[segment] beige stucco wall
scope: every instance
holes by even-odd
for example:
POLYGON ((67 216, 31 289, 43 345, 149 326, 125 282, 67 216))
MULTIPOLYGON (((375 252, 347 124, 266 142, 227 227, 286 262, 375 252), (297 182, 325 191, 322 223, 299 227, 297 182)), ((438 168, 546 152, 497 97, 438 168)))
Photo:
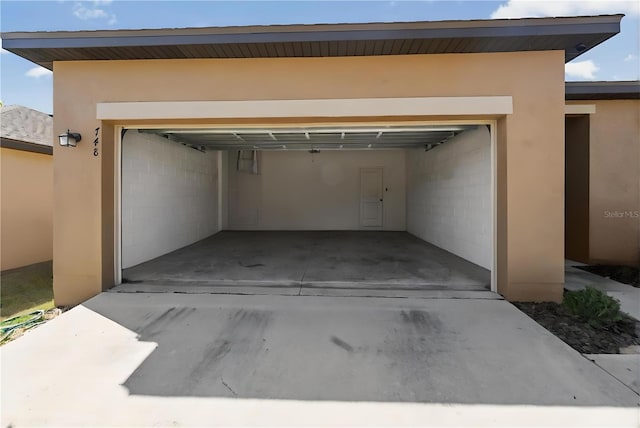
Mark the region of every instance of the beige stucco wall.
POLYGON ((266 151, 259 154, 260 174, 256 175, 236 171, 237 152, 230 152, 228 213, 230 229, 241 230, 392 230, 405 230, 405 154, 403 150, 339 150, 325 150, 312 155, 306 151, 266 151), (360 168, 383 167, 383 196, 383 228, 360 227, 360 168))
POLYGON ((589 263, 640 265, 640 100, 606 100, 590 101, 572 102, 570 104, 595 104, 596 112, 590 116, 589 157, 589 263))
MULTIPOLYGON (((114 101, 160 101, 406 97, 511 95, 515 112, 498 122, 499 141, 498 214, 505 224, 498 229, 498 290, 510 300, 544 299, 560 300, 563 285, 564 153, 564 53, 559 51, 542 52, 318 58, 165 60, 60 62, 54 63, 54 133, 70 128, 89 137, 101 125, 100 156, 94 157, 90 137, 74 149, 55 148, 54 291, 57 304, 77 303, 112 285, 113 198, 109 187, 113 181, 113 124, 96 121, 96 103, 114 101)), ((267 121, 259 118, 241 121, 255 124, 273 122, 322 123, 336 119, 317 118, 290 120, 284 118, 267 121)), ((393 122, 392 117, 363 117, 347 119, 352 122, 393 122)), ((442 119, 438 117, 409 117, 416 120, 442 119)), ((182 120, 175 123, 193 123, 197 121, 182 120)))
POLYGON ((53 159, 51 155, 4 148, 0 149, 1 221, 0 239, 1 244, 0 261, 0 270, 6 270, 52 259, 52 223, 53 195, 53 159))

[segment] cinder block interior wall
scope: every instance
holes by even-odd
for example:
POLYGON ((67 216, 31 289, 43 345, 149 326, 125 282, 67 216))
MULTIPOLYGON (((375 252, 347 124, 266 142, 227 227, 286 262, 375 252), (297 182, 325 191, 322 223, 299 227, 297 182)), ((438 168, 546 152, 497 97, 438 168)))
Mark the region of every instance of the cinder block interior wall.
POLYGON ((491 138, 487 126, 478 126, 476 129, 464 132, 434 149, 427 151, 416 149, 407 151, 407 231, 420 238, 488 269, 492 268, 491 150, 491 138))
POLYGON ((127 268, 183 247, 218 232, 218 152, 202 152, 155 135, 139 133, 135 130, 128 130, 123 140, 122 152, 122 266, 127 268))

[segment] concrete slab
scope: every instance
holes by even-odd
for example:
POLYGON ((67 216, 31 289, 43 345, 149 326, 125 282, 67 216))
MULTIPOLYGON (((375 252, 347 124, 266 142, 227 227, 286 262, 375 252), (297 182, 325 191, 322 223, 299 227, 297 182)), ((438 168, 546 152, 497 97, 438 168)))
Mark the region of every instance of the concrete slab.
POLYGON ((627 291, 629 288, 634 289, 634 287, 594 274, 572 266, 567 266, 565 269, 565 288, 572 290, 579 290, 589 286, 597 288, 603 291, 615 291, 620 292, 627 291))
POLYGON ((640 320, 640 289, 628 286, 629 289, 625 291, 607 291, 607 294, 616 299, 620 301, 620 308, 621 310, 637 320, 640 320))
POLYGON ((640 395, 640 355, 635 354, 588 354, 584 356, 592 361, 607 372, 619 380, 640 395))
POLYGON ((404 298, 437 299, 479 299, 502 300, 502 296, 496 293, 488 291, 448 290, 427 290, 404 289, 397 287, 391 287, 386 289, 374 288, 350 288, 349 284, 340 284, 343 286, 333 287, 322 287, 320 286, 308 287, 303 286, 300 291, 300 295, 305 296, 354 297, 404 298))
POLYGON ((591 273, 571 266, 565 266, 565 288, 569 290, 581 290, 588 286, 596 288, 619 300, 620 304, 621 310, 636 319, 640 320, 640 289, 606 278, 591 273))
POLYGON ((108 290, 108 292, 133 293, 174 293, 197 294, 230 294, 253 295, 290 295, 295 296, 299 295, 301 286, 297 284, 286 285, 286 286, 269 281, 264 281, 260 283, 251 280, 243 281, 236 280, 225 282, 222 281, 213 283, 208 281, 145 281, 138 283, 129 283, 119 285, 108 290))
POLYGON ((405 232, 321 232, 316 235, 311 235, 309 240, 312 246, 312 256, 305 273, 303 283, 308 284, 331 282, 363 282, 369 284, 377 283, 386 286, 393 284, 406 286, 414 284, 418 287, 429 286, 433 288, 477 289, 488 288, 490 284, 490 275, 489 271, 405 232))
POLYGON ((132 283, 123 285, 148 292, 149 287, 141 287, 139 283, 177 288, 182 286, 209 285, 221 287, 274 286, 281 287, 306 286, 310 287, 340 282, 387 288, 391 286, 427 290, 441 289, 468 290, 489 290, 491 272, 404 232, 323 231, 317 232, 237 232, 225 231, 192 245, 126 270, 122 276, 132 283))
POLYGON ((501 295, 485 290, 460 290, 445 288, 439 288, 433 289, 414 284, 406 286, 402 285, 355 282, 320 283, 284 286, 280 286, 266 282, 257 285, 252 281, 235 281, 230 284, 212 284, 208 282, 179 282, 145 281, 141 283, 123 284, 112 288, 107 292, 128 293, 166 293, 189 294, 227 294, 250 295, 267 295, 356 297, 404 298, 475 299, 504 299, 501 295))
POLYGON ((400 299, 124 293, 104 293, 0 349, 2 368, 2 426, 186 426, 254 424, 267 425, 451 425, 488 426, 520 424, 578 426, 636 426, 638 396, 596 365, 582 357, 507 302, 498 300, 454 300, 400 299))

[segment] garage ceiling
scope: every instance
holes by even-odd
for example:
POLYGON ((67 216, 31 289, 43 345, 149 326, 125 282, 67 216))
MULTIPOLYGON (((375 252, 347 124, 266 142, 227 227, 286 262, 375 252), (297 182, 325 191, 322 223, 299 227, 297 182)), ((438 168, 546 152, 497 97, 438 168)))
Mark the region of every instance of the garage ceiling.
POLYGON ((233 129, 139 129, 138 132, 158 135, 173 141, 201 150, 317 150, 362 149, 381 149, 432 148, 465 131, 477 127, 473 125, 456 125, 454 126, 385 127, 325 128, 284 128, 262 129, 247 128, 233 129))

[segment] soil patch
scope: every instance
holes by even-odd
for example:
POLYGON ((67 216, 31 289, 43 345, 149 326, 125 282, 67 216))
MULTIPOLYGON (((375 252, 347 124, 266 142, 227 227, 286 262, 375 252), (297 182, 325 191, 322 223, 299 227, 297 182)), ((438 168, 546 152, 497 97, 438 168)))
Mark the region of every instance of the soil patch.
POLYGON ((636 345, 640 345, 640 322, 627 316, 621 321, 607 327, 597 328, 593 327, 574 316, 561 304, 545 302, 541 303, 513 303, 519 309, 580 353, 589 354, 620 354, 620 348, 636 345))
POLYGON ((594 274, 611 279, 618 282, 630 285, 637 288, 640 288, 640 269, 636 267, 613 265, 589 265, 585 266, 574 266, 576 267, 594 274))

